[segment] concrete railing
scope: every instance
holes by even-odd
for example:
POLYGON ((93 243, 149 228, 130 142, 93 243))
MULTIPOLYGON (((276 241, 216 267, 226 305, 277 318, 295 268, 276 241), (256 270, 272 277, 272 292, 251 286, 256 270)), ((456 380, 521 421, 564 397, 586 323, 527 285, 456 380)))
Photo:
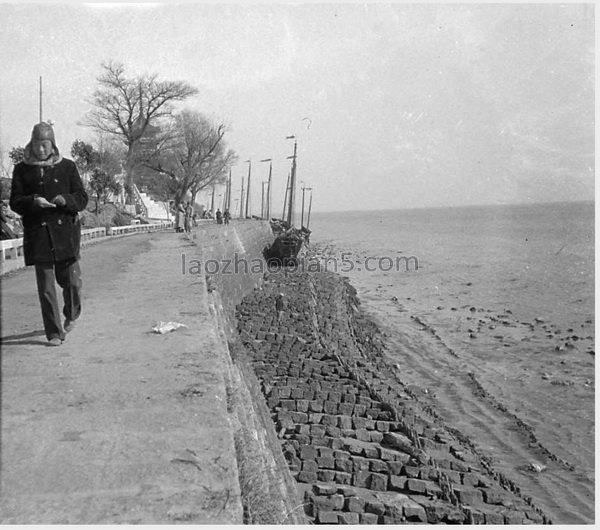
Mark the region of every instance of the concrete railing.
MULTIPOLYGON (((113 236, 117 236, 136 233, 151 232, 175 227, 173 222, 162 222, 151 224, 138 224, 114 227, 101 227, 81 230, 81 241, 84 245, 93 240, 97 240, 113 236)), ((0 275, 25 266, 23 254, 23 238, 7 240, 0 240, 0 275)))
POLYGON ((98 228, 94 228, 81 230, 81 241, 86 241, 91 239, 95 239, 99 238, 106 237, 106 227, 100 227, 98 228))
POLYGON ((23 241, 22 237, 17 239, 3 240, 0 241, 1 256, 0 254, 0 261, 3 262, 7 259, 18 259, 18 257, 23 255, 23 241))
POLYGON ((143 232, 151 232, 168 228, 174 227, 174 223, 170 221, 166 222, 147 224, 135 224, 123 226, 109 227, 108 230, 109 231, 108 235, 111 236, 143 232))

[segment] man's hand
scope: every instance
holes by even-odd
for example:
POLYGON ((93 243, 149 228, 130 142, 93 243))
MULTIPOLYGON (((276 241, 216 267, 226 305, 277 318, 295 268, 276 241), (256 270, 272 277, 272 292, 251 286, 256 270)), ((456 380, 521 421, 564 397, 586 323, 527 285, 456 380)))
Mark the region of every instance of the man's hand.
POLYGON ((34 204, 40 207, 45 208, 55 208, 57 204, 54 204, 43 197, 39 196, 34 199, 34 204))
POLYGON ((61 206, 62 207, 66 205, 66 201, 62 195, 57 195, 56 197, 52 199, 51 203, 53 203, 57 206, 61 206))

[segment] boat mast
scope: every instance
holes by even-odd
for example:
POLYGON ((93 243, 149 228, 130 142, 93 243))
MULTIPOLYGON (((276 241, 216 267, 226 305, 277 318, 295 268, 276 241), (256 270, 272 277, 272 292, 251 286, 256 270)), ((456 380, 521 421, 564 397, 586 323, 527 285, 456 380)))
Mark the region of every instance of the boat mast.
POLYGON ((310 190, 311 194, 311 200, 312 198, 312 188, 308 187, 307 187, 303 185, 302 190, 302 204, 301 223, 301 227, 305 226, 304 225, 304 212, 305 196, 305 192, 310 190))
POLYGON ((268 182, 267 189, 267 205, 266 216, 269 221, 271 217, 271 193, 272 171, 272 161, 270 161, 269 172, 268 182))
POLYGON ((283 209, 282 217, 281 218, 282 222, 283 222, 286 216, 289 188, 290 184, 290 180, 291 174, 288 172, 285 195, 283 209))
POLYGON ((264 217, 269 221, 271 213, 270 210, 271 184, 272 172, 272 159, 264 159, 260 162, 270 162, 269 171, 269 175, 267 183, 266 201, 266 205, 264 208, 264 217))
POLYGON ((288 139, 294 139, 294 153, 292 157, 287 157, 292 159, 292 164, 290 182, 289 205, 288 203, 287 222, 290 228, 292 227, 294 219, 295 186, 296 174, 297 141, 294 136, 289 136, 288 139))
POLYGON ((309 228, 310 218, 312 203, 312 188, 308 188, 310 191, 309 205, 308 209, 307 222, 307 227, 306 225, 307 231, 309 228))
POLYGON ((304 225, 304 212, 305 196, 305 192, 306 188, 303 183, 302 188, 302 197, 301 216, 301 229, 304 225))

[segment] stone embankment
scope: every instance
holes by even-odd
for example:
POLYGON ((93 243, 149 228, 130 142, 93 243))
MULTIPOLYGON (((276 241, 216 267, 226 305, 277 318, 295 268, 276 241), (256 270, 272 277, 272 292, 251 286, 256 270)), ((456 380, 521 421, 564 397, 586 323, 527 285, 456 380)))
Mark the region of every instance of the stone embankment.
POLYGON ((208 229, 195 232, 182 260, 184 274, 200 274, 204 276, 208 297, 209 308, 219 328, 222 343, 226 346, 230 355, 226 372, 227 402, 228 420, 234 440, 239 483, 243 508, 243 521, 247 524, 305 524, 306 520, 295 484, 282 453, 259 382, 252 369, 236 329, 234 316, 236 307, 248 293, 258 290, 262 284, 266 267, 263 257, 263 249, 272 243, 273 236, 269 223, 257 221, 214 226, 208 229))
POLYGON ((317 523, 350 524, 444 523, 485 524, 550 523, 547 518, 517 486, 495 471, 487 458, 478 453, 470 441, 449 426, 443 425, 432 409, 420 401, 417 393, 400 381, 402 367, 385 364, 383 356, 384 344, 378 330, 361 312, 355 291, 345 278, 329 272, 281 272, 265 274, 263 284, 242 300, 237 309, 237 326, 242 348, 236 355, 239 359, 246 355, 258 381, 290 473, 295 479, 299 500, 309 521, 317 523), (281 292, 287 302, 281 316, 276 312, 275 297, 281 292))

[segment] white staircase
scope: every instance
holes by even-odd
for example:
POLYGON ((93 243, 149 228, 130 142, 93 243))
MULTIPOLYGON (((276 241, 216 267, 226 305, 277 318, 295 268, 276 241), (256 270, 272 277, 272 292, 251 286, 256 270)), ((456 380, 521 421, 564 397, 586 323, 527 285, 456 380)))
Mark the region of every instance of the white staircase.
POLYGON ((150 220, 160 220, 171 221, 172 217, 170 213, 169 203, 165 202, 156 201, 150 197, 147 193, 136 189, 139 198, 146 213, 146 217, 150 220))

